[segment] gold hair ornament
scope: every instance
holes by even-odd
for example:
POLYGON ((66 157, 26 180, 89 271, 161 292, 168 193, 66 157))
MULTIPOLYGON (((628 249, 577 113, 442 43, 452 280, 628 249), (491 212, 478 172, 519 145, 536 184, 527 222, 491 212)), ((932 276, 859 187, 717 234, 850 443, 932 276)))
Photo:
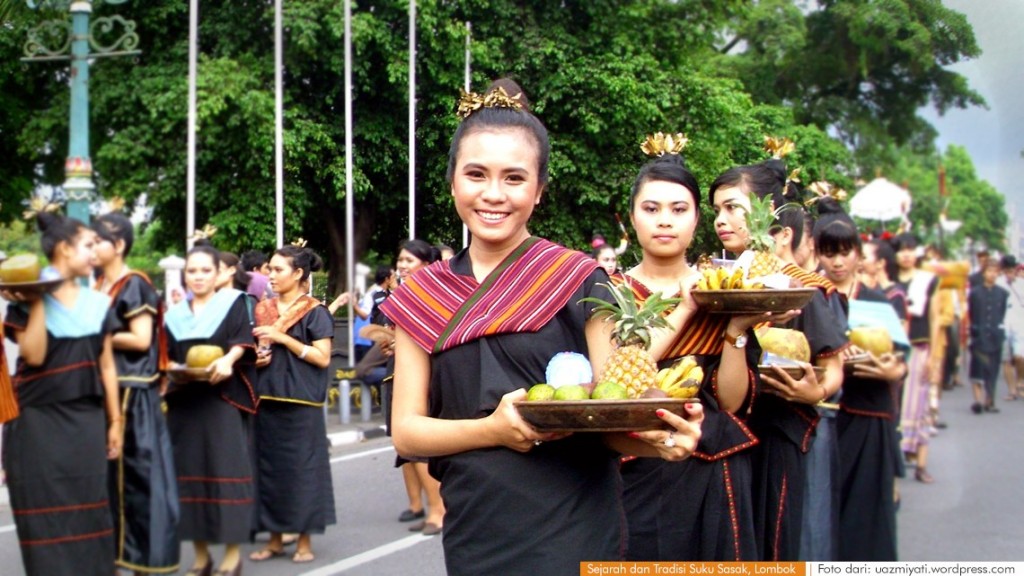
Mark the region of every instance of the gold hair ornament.
POLYGON ((839 202, 845 201, 849 194, 843 189, 837 187, 826 181, 822 180, 811 183, 807 188, 811 192, 816 196, 805 201, 805 206, 810 206, 826 197, 830 197, 839 202))
POLYGON ((199 240, 209 240, 217 233, 217 228, 211 224, 206 224, 202 229, 198 229, 191 235, 189 239, 193 242, 199 240))
POLYGON ((47 200, 39 196, 34 196, 27 203, 28 209, 23 212, 23 218, 26 220, 31 220, 35 218, 41 213, 53 213, 58 211, 62 207, 59 202, 47 200))
POLYGON ((126 202, 122 197, 116 196, 108 200, 107 203, 108 213, 122 211, 126 204, 126 202))
POLYGON ((771 154, 772 158, 781 159, 793 152, 795 148, 794 142, 788 138, 771 137, 766 135, 764 137, 764 149, 771 154))
POLYGON ((473 92, 468 92, 461 90, 461 96, 459 100, 456 115, 462 119, 465 119, 481 108, 490 108, 494 107, 503 108, 508 108, 516 110, 523 110, 523 104, 520 100, 522 93, 511 96, 506 92, 504 88, 500 86, 483 95, 473 92))
POLYGON ((665 134, 660 131, 652 135, 648 135, 644 142, 640 146, 641 150, 649 156, 656 157, 660 157, 667 154, 679 155, 688 143, 688 139, 683 133, 669 134, 665 134))
POLYGON ((299 238, 291 242, 291 245, 297 247, 301 248, 305 248, 307 245, 307 240, 301 237, 299 237, 299 238))

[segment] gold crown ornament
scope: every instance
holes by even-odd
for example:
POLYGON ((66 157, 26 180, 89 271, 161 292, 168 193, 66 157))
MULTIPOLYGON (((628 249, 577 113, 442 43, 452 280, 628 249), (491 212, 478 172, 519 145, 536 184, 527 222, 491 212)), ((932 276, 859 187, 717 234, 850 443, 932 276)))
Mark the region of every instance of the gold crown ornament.
POLYGON ((217 228, 211 224, 208 223, 201 229, 196 230, 189 238, 191 241, 204 240, 209 240, 217 233, 217 228))
POLYGON ((805 206, 810 206, 817 202, 825 197, 830 197, 839 202, 845 201, 849 194, 843 189, 839 188, 824 180, 820 180, 812 183, 806 188, 815 195, 804 202, 805 206))
POLYGON ((292 244, 290 245, 301 248, 305 248, 307 245, 307 240, 301 237, 300 237, 290 243, 292 244))
POLYGON ((23 212, 23 219, 28 220, 35 219, 39 214, 45 212, 50 213, 57 212, 61 207, 61 203, 43 198, 39 196, 33 196, 27 203, 28 209, 23 212))
POLYGON ((688 139, 683 133, 669 134, 658 132, 652 135, 648 135, 644 142, 639 146, 646 155, 654 157, 660 157, 666 154, 679 155, 688 143, 688 139))
POLYGON ((465 119, 481 108, 507 108, 517 110, 523 110, 523 104, 520 100, 522 93, 511 96, 506 92, 504 88, 500 86, 483 95, 473 92, 468 92, 461 90, 461 96, 459 100, 456 115, 462 119, 465 119))
POLYGON ((783 138, 773 137, 764 135, 764 149, 771 154, 772 158, 781 159, 793 152, 795 148, 794 142, 788 138, 783 138))

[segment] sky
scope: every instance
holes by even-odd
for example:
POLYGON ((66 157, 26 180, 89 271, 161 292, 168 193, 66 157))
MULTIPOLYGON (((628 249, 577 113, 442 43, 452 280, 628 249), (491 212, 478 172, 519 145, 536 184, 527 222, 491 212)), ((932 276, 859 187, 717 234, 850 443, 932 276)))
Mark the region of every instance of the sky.
MULTIPOLYGON (((948 68, 965 76, 973 88, 983 95, 988 104, 988 109, 978 108, 950 110, 942 118, 932 109, 922 109, 921 114, 935 126, 939 133, 937 144, 943 150, 951 143, 965 147, 972 157, 979 177, 991 183, 1007 200, 1007 210, 1012 223, 1024 223, 1024 156, 1024 108, 1021 104, 1024 99, 1024 27, 1024 0, 942 0, 945 5, 966 15, 973 28, 982 53, 980 57, 954 65, 948 68)), ((1019 244, 1014 251, 1021 252, 1019 244)))

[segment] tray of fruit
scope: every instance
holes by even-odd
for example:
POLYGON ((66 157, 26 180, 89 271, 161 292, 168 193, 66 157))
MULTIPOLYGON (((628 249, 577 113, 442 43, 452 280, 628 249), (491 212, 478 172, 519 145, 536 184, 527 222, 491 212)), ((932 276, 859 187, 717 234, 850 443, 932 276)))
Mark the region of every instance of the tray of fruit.
POLYGON ((548 365, 547 375, 549 382, 531 387, 526 400, 515 404, 520 415, 538 431, 549 432, 609 432, 640 431, 666 428, 665 423, 655 414, 660 408, 685 417, 685 404, 700 403, 694 396, 698 393, 703 377, 703 371, 693 356, 688 356, 659 371, 650 373, 650 381, 645 384, 622 385, 614 381, 605 381, 595 386, 580 379, 590 377, 581 355, 564 353, 556 356, 548 365))
POLYGON ((38 258, 35 254, 26 253, 13 256, 0 263, 0 289, 25 296, 42 294, 53 290, 63 282, 63 278, 56 271, 49 267, 42 268, 38 258))
POLYGON ((192 382, 209 382, 210 378, 209 366, 224 355, 224 351, 220 346, 212 345, 193 345, 186 354, 186 361, 184 365, 176 365, 170 368, 166 372, 170 381, 175 384, 184 384, 192 382))
POLYGON ((803 308, 813 298, 816 288, 798 288, 776 289, 766 288, 762 283, 751 281, 744 277, 745 269, 737 267, 731 272, 725 268, 704 269, 701 277, 691 294, 697 304, 710 313, 779 313, 803 308))
MULTIPOLYGON (((798 380, 802 378, 804 374, 804 368, 800 366, 784 365, 759 365, 757 370, 761 376, 768 376, 777 377, 773 367, 776 366, 792 378, 798 380)), ((825 377, 825 369, 820 367, 811 367, 817 380, 820 381, 825 377)))

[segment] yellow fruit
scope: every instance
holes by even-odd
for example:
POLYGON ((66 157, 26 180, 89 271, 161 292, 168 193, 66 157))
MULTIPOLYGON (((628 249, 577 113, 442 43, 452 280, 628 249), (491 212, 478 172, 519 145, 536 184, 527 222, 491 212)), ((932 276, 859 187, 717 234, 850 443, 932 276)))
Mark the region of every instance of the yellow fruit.
POLYGON ((11 257, 0 263, 0 281, 8 283, 33 282, 39 280, 41 269, 39 259, 35 254, 27 253, 23 253, 11 257))
POLYGON ((673 388, 668 393, 669 397, 677 399, 686 399, 695 397, 699 391, 700 387, 699 383, 697 384, 689 384, 673 388))
POLYGON ((757 330, 757 337, 763 351, 788 359, 804 362, 810 362, 810 349, 805 335, 801 332, 794 330, 771 327, 757 330))
POLYGON ((551 400, 555 393, 555 388, 547 384, 536 384, 529 389, 527 397, 527 401, 544 401, 551 400))
POLYGON ((888 331, 881 327, 859 326, 861 327, 852 328, 849 333, 849 338, 852 344, 876 356, 893 352, 893 341, 888 331))
POLYGON ((733 272, 729 278, 728 283, 728 289, 743 289, 743 282, 744 272, 742 268, 737 267, 733 272))
POLYGON ((206 368, 215 361, 224 356, 224 352, 221 347, 213 345, 197 345, 191 347, 188 351, 186 357, 186 365, 190 368, 206 368))
POLYGON ((601 382, 610 381, 625 386, 633 398, 640 397, 643 391, 656 384, 658 370, 656 364, 647 351, 641 346, 635 345, 617 347, 605 363, 601 378, 601 382))

